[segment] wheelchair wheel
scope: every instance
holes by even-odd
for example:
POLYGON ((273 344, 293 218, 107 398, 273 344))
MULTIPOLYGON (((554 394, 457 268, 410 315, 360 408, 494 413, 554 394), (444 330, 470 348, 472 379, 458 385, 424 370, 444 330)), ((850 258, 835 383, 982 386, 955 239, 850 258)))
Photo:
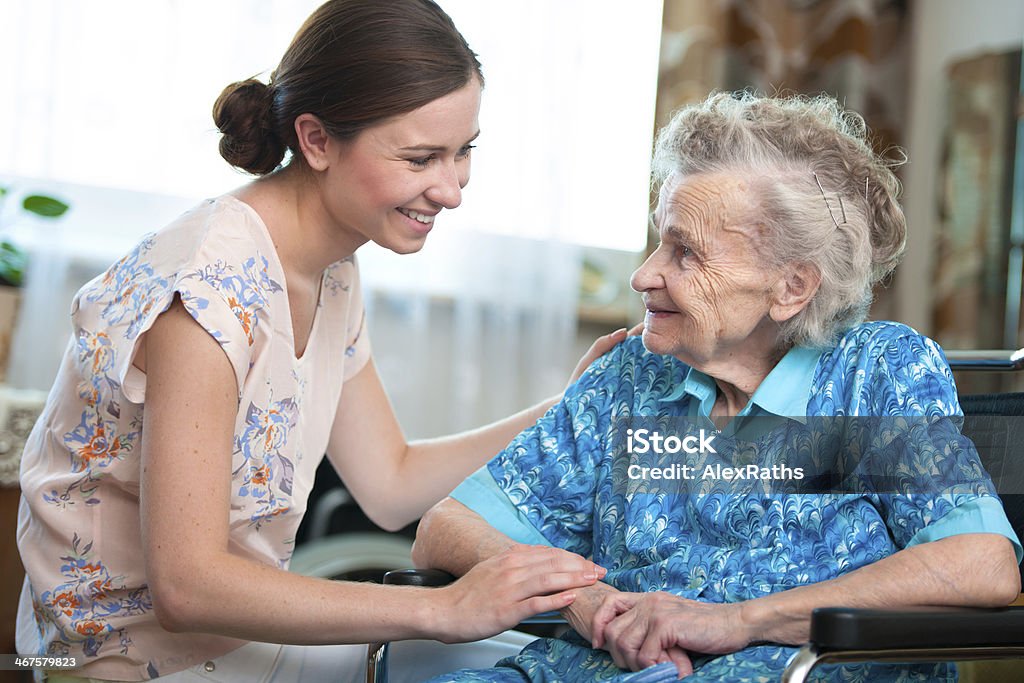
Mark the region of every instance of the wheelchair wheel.
POLYGON ((293 555, 289 570, 299 574, 337 580, 371 581, 381 583, 384 573, 393 569, 412 567, 411 555, 412 541, 402 537, 380 533, 348 533, 323 537, 298 546, 293 555))

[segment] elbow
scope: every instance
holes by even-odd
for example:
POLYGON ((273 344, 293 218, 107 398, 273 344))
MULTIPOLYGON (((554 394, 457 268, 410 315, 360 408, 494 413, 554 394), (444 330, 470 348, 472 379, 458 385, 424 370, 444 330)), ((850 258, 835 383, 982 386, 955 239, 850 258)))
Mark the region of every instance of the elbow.
POLYGON ((372 521, 385 531, 392 533, 399 532, 414 520, 409 520, 383 517, 372 521))
POLYGON ((994 600, 997 606, 1006 606, 1016 601, 1021 595, 1022 589, 1021 582, 1021 578, 1018 567, 1015 563, 1011 563, 1008 569, 1005 569, 1000 572, 1000 579, 993 584, 994 600))
POLYGON ((370 520, 376 525, 385 531, 394 533, 400 531, 408 525, 416 521, 412 515, 401 509, 397 509, 393 507, 377 505, 363 506, 363 511, 370 520))
POLYGON ((154 614, 161 628, 172 633, 182 633, 200 630, 197 625, 198 621, 191 607, 193 603, 186 594, 186 590, 180 584, 168 579, 151 581, 149 586, 154 614))
POLYGON ((350 491, 357 505, 371 522, 382 529, 389 532, 397 532, 416 521, 422 509, 417 510, 400 496, 395 494, 393 487, 383 487, 374 491, 350 491))
POLYGON ((1001 605, 1005 606, 1015 602, 1021 597, 1022 591, 1022 587, 1019 572, 1013 578, 1012 582, 1010 582, 1006 592, 1003 593, 1001 605))
POLYGON ((987 588, 983 607, 1004 607, 1017 600, 1021 594, 1021 579, 1014 549, 1009 540, 1003 537, 994 535, 986 541, 992 544, 989 552, 978 556, 990 558, 988 570, 980 575, 987 577, 987 588))
POLYGON ((412 550, 412 558, 415 568, 434 568, 435 561, 432 551, 432 538, 441 522, 444 516, 443 506, 450 499, 446 498, 425 513, 418 525, 412 550))
POLYGON ((216 600, 212 599, 208 587, 215 582, 208 570, 213 563, 212 559, 201 560, 197 558, 177 558, 163 554, 147 562, 147 576, 153 612, 161 628, 171 633, 208 632, 214 625, 210 618, 215 616, 216 600))
POLYGON ((1015 570, 1012 574, 1006 574, 993 582, 986 602, 985 607, 1004 607, 1011 604, 1019 598, 1021 593, 1020 574, 1015 570))
POLYGON ((413 566, 418 569, 430 568, 429 555, 424 548, 425 544, 422 542, 417 533, 417 537, 415 540, 411 551, 411 555, 413 566))

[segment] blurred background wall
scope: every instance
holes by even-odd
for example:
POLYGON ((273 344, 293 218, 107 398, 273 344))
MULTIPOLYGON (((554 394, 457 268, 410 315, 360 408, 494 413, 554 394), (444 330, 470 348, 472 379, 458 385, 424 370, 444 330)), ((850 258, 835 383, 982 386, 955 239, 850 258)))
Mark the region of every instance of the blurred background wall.
MULTIPOLYGON (((1024 240, 1021 176, 1024 172, 1019 131, 1021 111, 1020 65, 1024 28, 1024 3, 1002 0, 969 3, 941 0, 665 0, 656 124, 662 125, 676 107, 702 98, 711 90, 753 88, 765 93, 830 93, 866 118, 880 152, 899 145, 910 159, 898 172, 905 189, 903 200, 909 227, 906 257, 891 281, 878 288, 872 318, 900 320, 935 338, 948 349, 1015 349, 1021 346, 1021 246, 1024 240)), ((1021 388, 1019 378, 977 375, 960 379, 963 388, 977 391, 1021 388)), ((898 150, 886 154, 899 159, 898 150)))

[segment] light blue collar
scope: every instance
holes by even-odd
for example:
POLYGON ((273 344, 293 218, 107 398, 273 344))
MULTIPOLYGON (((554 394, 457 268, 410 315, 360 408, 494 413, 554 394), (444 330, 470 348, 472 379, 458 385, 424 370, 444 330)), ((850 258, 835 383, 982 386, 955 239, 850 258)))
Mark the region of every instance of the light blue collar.
MULTIPOLYGON (((803 347, 794 347, 787 352, 756 389, 749 403, 740 411, 739 416, 754 414, 755 409, 778 416, 792 418, 806 424, 806 414, 811 386, 822 350, 803 347)), ((697 400, 697 414, 708 417, 716 399, 717 387, 713 378, 694 368, 690 367, 683 381, 671 393, 659 400, 666 402, 679 400, 686 394, 697 400)))

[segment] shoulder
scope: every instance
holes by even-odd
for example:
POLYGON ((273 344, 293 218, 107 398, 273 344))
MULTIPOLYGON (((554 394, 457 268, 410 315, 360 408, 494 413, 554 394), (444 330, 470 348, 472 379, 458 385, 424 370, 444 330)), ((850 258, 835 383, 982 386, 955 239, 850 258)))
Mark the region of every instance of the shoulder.
POLYGON ((223 345, 231 343, 241 351, 253 346, 256 340, 270 332, 267 322, 269 301, 283 295, 283 280, 270 239, 254 211, 231 196, 203 202, 158 231, 147 236, 131 251, 81 290, 72 305, 72 323, 81 334, 100 333, 114 342, 132 345, 171 304, 177 292, 186 311, 223 345))
POLYGON ((258 215, 252 208, 229 194, 206 202, 156 234, 157 246, 161 248, 158 258, 166 262, 165 269, 170 272, 175 287, 181 294, 190 312, 195 313, 189 299, 194 296, 202 298, 211 297, 225 299, 233 310, 245 310, 250 314, 266 308, 274 294, 283 292, 284 277, 270 236, 258 215))
POLYGON ((860 324, 847 331, 840 339, 834 348, 822 356, 822 363, 842 367, 857 367, 863 370, 875 368, 881 364, 891 368, 923 363, 933 370, 946 365, 945 356, 937 343, 905 324, 888 321, 873 321, 860 324))
POLYGON ((269 237, 259 217, 252 208, 230 195, 224 195, 219 197, 205 200, 190 209, 151 235, 154 250, 161 257, 186 261, 195 258, 204 251, 216 250, 225 254, 265 249, 270 243, 269 237))
POLYGON ((873 321, 860 324, 847 331, 834 347, 821 355, 812 390, 826 403, 832 401, 845 406, 843 410, 863 414, 896 414, 903 411, 948 413, 958 410, 954 381, 943 351, 936 342, 904 324, 887 321, 873 321))
POLYGON ((257 216, 243 204, 234 198, 226 196, 207 200, 187 211, 165 226, 143 237, 138 244, 114 264, 101 276, 87 285, 84 292, 91 299, 118 293, 119 288, 130 287, 142 280, 149 280, 150 287, 158 289, 161 281, 168 289, 177 277, 215 262, 232 263, 239 270, 247 259, 263 252, 270 246, 269 237, 262 237, 257 216))
POLYGON ((616 403, 625 403, 636 409, 642 409, 645 404, 668 395, 685 376, 689 367, 672 356, 653 354, 644 347, 641 336, 634 336, 626 339, 593 363, 578 381, 566 393, 567 399, 592 401, 602 397, 616 403))

